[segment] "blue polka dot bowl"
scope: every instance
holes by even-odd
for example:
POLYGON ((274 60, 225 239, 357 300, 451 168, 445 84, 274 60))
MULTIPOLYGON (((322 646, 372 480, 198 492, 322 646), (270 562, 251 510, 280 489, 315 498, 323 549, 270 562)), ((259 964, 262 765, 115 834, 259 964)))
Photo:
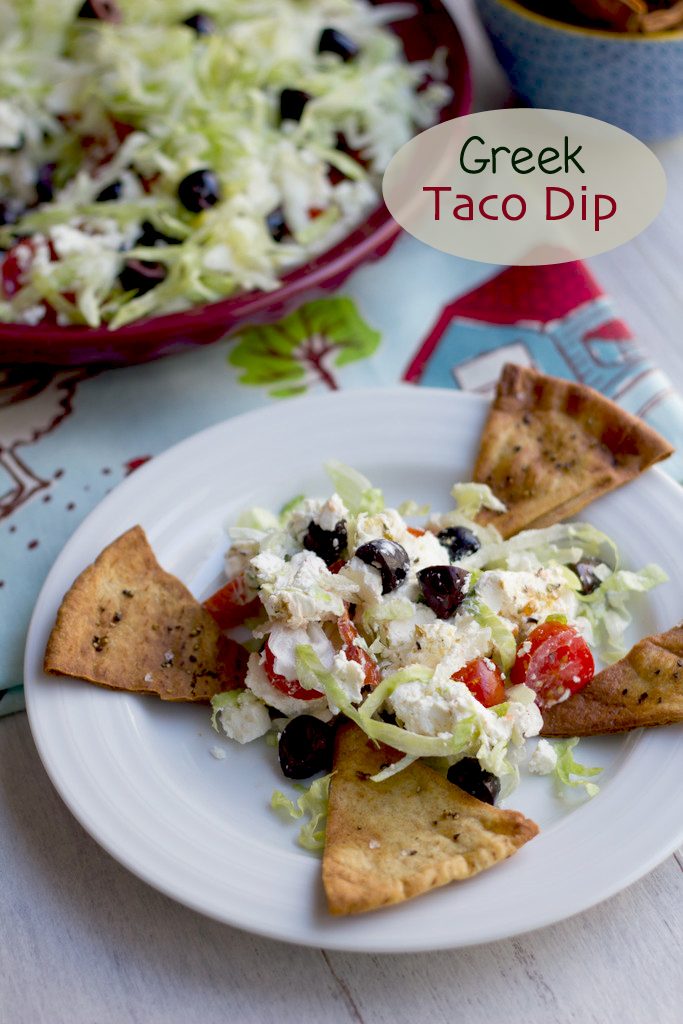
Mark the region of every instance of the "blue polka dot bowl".
POLYGON ((647 35, 621 33, 595 28, 578 27, 531 11, 516 0, 476 0, 479 13, 491 40, 497 57, 519 97, 532 106, 565 110, 591 116, 612 123, 645 141, 661 140, 683 132, 683 31, 678 30, 647 35))

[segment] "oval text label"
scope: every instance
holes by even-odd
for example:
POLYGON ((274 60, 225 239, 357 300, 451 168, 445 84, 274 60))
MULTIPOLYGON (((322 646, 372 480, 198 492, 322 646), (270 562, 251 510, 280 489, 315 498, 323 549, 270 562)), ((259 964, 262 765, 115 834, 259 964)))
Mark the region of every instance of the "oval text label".
POLYGON ((414 237, 444 252, 482 262, 507 265, 542 265, 581 259, 614 249, 642 232, 660 212, 666 195, 666 176, 658 159, 645 144, 617 127, 583 115, 554 110, 516 109, 475 113, 434 126, 411 139, 393 158, 384 174, 383 193, 387 207, 399 224, 414 237))

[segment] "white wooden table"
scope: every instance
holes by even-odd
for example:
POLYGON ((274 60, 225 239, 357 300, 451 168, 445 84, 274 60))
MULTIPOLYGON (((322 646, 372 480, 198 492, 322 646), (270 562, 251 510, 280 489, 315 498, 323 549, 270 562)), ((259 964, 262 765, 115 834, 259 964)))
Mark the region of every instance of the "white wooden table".
MULTIPOLYGON (((0 1024, 180 1024, 185 1022, 251 1024, 359 1024, 497 1024, 575 1022, 583 1024, 674 1024, 682 1019, 683 856, 672 856, 654 872, 615 898, 569 921, 520 938, 468 950, 398 957, 353 955, 300 949, 255 937, 212 922, 170 901, 128 873, 97 846, 73 819, 50 784, 34 748, 25 714, 0 721, 0 1024)), ((652 227, 633 243, 591 262, 601 282, 617 297, 620 309, 679 388, 683 389, 683 289, 681 285, 683 190, 683 139, 657 148, 671 181, 667 209, 652 227)), ((499 106, 507 91, 472 16, 467 0, 452 0, 476 66, 477 106, 499 106)))

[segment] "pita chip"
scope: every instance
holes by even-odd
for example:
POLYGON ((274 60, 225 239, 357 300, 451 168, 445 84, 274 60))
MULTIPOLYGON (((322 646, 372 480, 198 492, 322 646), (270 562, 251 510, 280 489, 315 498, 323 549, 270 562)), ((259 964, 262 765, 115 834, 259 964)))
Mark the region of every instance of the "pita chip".
POLYGON ((649 426, 591 388, 581 384, 544 375, 530 368, 508 364, 504 367, 482 437, 473 477, 476 482, 487 483, 508 509, 504 513, 483 509, 478 518, 481 523, 494 525, 505 539, 524 529, 545 527, 574 515, 595 499, 635 478, 648 467, 671 454, 673 447, 649 426))
POLYGON ((211 615, 199 603, 180 580, 161 569, 141 527, 135 526, 103 550, 94 563, 81 573, 63 599, 47 645, 43 668, 48 674, 77 677, 109 688, 154 694, 168 701, 207 701, 216 693, 242 685, 248 654, 240 645, 225 637, 211 615))
POLYGON ((375 783, 370 777, 403 755, 385 746, 378 747, 359 729, 349 723, 338 730, 331 784, 322 874, 330 912, 338 915, 360 913, 404 901, 452 881, 466 879, 510 856, 539 831, 536 825, 517 812, 501 810, 476 800, 419 761, 383 782, 375 783))
POLYGON ((587 686, 566 700, 543 710, 543 736, 566 737, 620 732, 642 727, 665 725, 683 721, 683 623, 662 634, 647 637, 637 643, 625 657, 597 674, 587 686))

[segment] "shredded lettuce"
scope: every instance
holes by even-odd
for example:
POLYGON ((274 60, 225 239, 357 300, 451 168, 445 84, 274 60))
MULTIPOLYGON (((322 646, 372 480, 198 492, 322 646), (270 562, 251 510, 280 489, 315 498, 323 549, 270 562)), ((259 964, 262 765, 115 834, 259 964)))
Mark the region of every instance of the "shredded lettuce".
POLYGON ((614 572, 592 593, 588 595, 577 594, 581 603, 580 612, 591 624, 596 642, 604 648, 605 656, 610 660, 616 660, 626 653, 623 637, 632 619, 628 604, 634 595, 644 593, 669 579, 667 575, 657 564, 649 564, 640 571, 620 570, 614 572))
POLYGON ((602 767, 586 767, 575 760, 572 753, 579 741, 578 736, 563 741, 559 741, 554 744, 554 748, 558 756, 557 764, 552 774, 559 787, 565 786, 572 787, 584 787, 588 796, 593 797, 599 792, 599 786, 589 780, 602 772, 602 767))
POLYGON ((576 522, 555 524, 546 528, 522 531, 508 539, 483 544, 479 551, 470 557, 467 564, 477 568, 508 568, 509 556, 527 553, 534 555, 542 566, 550 563, 565 564, 576 562, 585 556, 598 557, 607 564, 616 568, 618 563, 618 551, 613 541, 605 534, 588 523, 576 522))
POLYGON ((493 659, 505 674, 509 671, 516 658, 517 650, 517 644, 510 622, 497 615, 482 601, 475 597, 468 604, 471 608, 472 613, 480 626, 490 629, 495 649, 493 659))
POLYGON ((307 499, 304 494, 299 494, 292 498, 281 507, 278 518, 280 526, 284 526, 287 522, 292 512, 307 499))
POLYGON ((397 510, 401 516, 405 517, 410 516, 424 516, 429 514, 430 510, 430 505, 426 504, 419 504, 414 501, 409 499, 399 504, 397 510))
POLYGON ((307 850, 318 852, 324 848, 325 830, 330 782, 332 777, 332 773, 313 781, 308 787, 296 784, 295 789, 301 791, 301 795, 294 802, 279 790, 274 790, 271 799, 271 808, 294 820, 299 820, 308 815, 309 820, 302 825, 298 837, 298 843, 307 850))
POLYGON ((265 532, 279 529, 280 525, 280 520, 270 510, 256 506, 243 512, 238 518, 235 525, 238 529, 240 528, 265 532))
POLYGON ((452 756, 470 749, 478 731, 473 717, 469 716, 461 720, 453 734, 446 738, 420 735, 393 724, 371 718, 362 704, 359 710, 351 704, 345 692, 332 673, 326 670, 310 645, 299 645, 296 652, 297 675, 302 686, 307 689, 317 689, 324 692, 329 701, 358 726, 372 739, 382 742, 406 754, 418 757, 452 756))
POLYGON ((483 507, 495 511, 504 512, 507 508, 494 494, 489 485, 470 482, 459 482, 453 486, 451 493, 456 503, 458 512, 472 521, 483 507))
POLYGON ((409 4, 370 4, 364 0, 257 0, 205 0, 200 9, 214 21, 214 32, 201 36, 183 22, 198 11, 194 0, 117 0, 121 23, 77 17, 77 0, 1 0, 0 99, 3 105, 0 145, 0 195, 20 202, 18 221, 0 226, 0 247, 9 248, 20 236, 42 241, 46 256, 25 269, 25 285, 0 305, 0 320, 39 322, 47 301, 66 323, 121 326, 143 317, 173 312, 251 289, 274 290, 285 272, 341 240, 379 201, 381 176, 393 154, 419 130, 430 125, 450 95, 441 60, 406 62, 400 38, 386 24, 413 13, 409 4), (178 185, 187 174, 210 167, 221 184, 219 200, 207 210, 192 211, 179 202, 178 185), (128 258, 162 263, 167 276, 141 295, 118 277, 128 258), (321 31, 331 25, 358 43, 359 57, 346 61, 317 49, 321 31), (280 118, 280 96, 284 88, 300 90, 309 97, 300 119, 280 118), (44 165, 54 165, 53 199, 39 203, 34 184, 44 165), (49 250, 53 231, 64 227, 81 232, 80 245, 49 250), (278 241, 268 228, 268 215, 282 208, 288 234, 278 241), (145 221, 174 243, 145 244, 145 221), (328 175, 331 164, 339 167, 345 178, 333 183, 328 175), (347 153, 335 148, 341 132, 349 144, 347 153), (112 186, 117 188, 100 202, 99 195, 112 186))
POLYGON ((246 692, 244 688, 241 688, 215 694, 211 699, 211 706, 212 710, 211 719, 211 724, 214 730, 220 733, 220 728, 218 722, 218 715, 227 707, 231 705, 238 706, 241 696, 246 692))
POLYGON ((381 490, 374 488, 368 478, 358 471, 334 459, 325 463, 325 468, 333 484, 335 489, 350 512, 356 514, 362 513, 375 514, 382 512, 385 507, 384 499, 381 490))
POLYGON ((392 777, 408 767, 418 759, 414 756, 406 754, 405 756, 382 770, 371 777, 371 781, 376 782, 382 782, 392 777))

